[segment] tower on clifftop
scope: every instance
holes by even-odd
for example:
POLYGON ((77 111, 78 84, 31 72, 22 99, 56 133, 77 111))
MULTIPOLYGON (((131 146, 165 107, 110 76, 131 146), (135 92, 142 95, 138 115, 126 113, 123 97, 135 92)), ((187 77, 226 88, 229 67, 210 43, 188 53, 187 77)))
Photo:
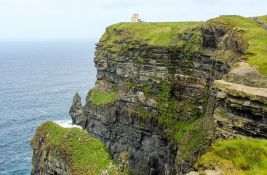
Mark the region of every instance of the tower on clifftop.
POLYGON ((131 22, 133 22, 137 23, 141 22, 141 19, 139 18, 139 14, 136 13, 132 15, 134 16, 131 17, 131 22))

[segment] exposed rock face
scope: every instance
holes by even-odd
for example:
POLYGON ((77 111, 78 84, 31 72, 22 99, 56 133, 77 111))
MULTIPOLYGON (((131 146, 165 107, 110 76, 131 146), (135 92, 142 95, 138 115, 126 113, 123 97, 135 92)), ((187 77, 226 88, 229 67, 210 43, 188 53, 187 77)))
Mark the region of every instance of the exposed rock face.
POLYGON ((152 127, 155 127, 155 123, 142 121, 135 113, 130 113, 125 107, 130 104, 121 101, 119 101, 114 104, 110 105, 97 106, 90 104, 88 108, 87 114, 90 118, 86 127, 87 131, 105 143, 110 150, 111 155, 113 156, 115 160, 119 160, 119 156, 121 152, 127 151, 129 155, 129 161, 133 174, 174 174, 174 167, 173 167, 175 156, 175 149, 171 147, 166 138, 158 134, 152 127))
MULTIPOLYGON (((208 118, 212 117, 212 110, 207 110, 207 106, 211 107, 213 103, 207 104, 207 98, 211 101, 215 98, 215 94, 212 89, 212 84, 213 80, 222 78, 228 71, 229 67, 218 59, 211 58, 211 55, 206 54, 194 53, 188 56, 182 49, 170 49, 162 47, 153 47, 137 43, 130 49, 125 52, 119 52, 111 53, 101 42, 97 45, 95 61, 98 72, 97 77, 96 88, 100 91, 109 91, 115 87, 118 89, 119 100, 111 104, 95 105, 90 101, 90 92, 88 95, 87 101, 84 107, 83 113, 86 119, 84 128, 90 133, 104 142, 110 150, 112 156, 117 160, 121 152, 126 151, 129 153, 129 162, 134 174, 171 174, 188 172, 193 166, 194 161, 199 153, 198 151, 190 155, 190 159, 186 161, 180 158, 181 151, 179 147, 171 143, 172 139, 167 137, 163 130, 169 126, 162 126, 156 118, 143 117, 140 111, 144 109, 153 115, 158 115, 159 111, 158 107, 160 102, 154 97, 163 90, 160 83, 168 84, 172 95, 171 99, 178 103, 181 107, 175 114, 174 122, 180 119, 187 122, 193 122, 200 117, 205 115, 208 118)), ((203 145, 205 148, 211 141, 211 137, 203 145)))
POLYGON ((34 175, 56 175, 54 174, 63 175, 70 175, 72 174, 69 166, 68 165, 68 161, 69 163, 68 157, 62 151, 58 146, 48 147, 45 143, 45 142, 47 135, 43 133, 40 133, 32 145, 33 152, 32 163, 32 170, 31 174, 34 175))
POLYGON ((231 29, 221 24, 210 24, 209 22, 204 25, 204 33, 208 33, 208 35, 204 35, 207 43, 214 43, 211 47, 217 46, 213 54, 216 57, 220 56, 224 59, 228 60, 228 64, 233 64, 229 73, 225 74, 222 80, 218 80, 214 82, 215 88, 217 92, 214 112, 213 117, 217 132, 216 133, 217 138, 249 137, 267 138, 267 128, 266 97, 267 77, 259 73, 253 68, 246 63, 240 61, 242 54, 244 54, 248 45, 242 37, 236 33, 238 29, 231 29), (235 51, 234 54, 229 54, 229 52, 235 51), (243 44, 239 42, 243 40, 243 44), (218 30, 218 25, 221 26, 218 30))
POLYGON ((201 115, 206 115, 210 117, 209 110, 206 114, 206 98, 211 100, 215 97, 209 90, 214 79, 221 78, 228 70, 228 66, 217 60, 211 59, 209 55, 195 55, 188 57, 180 50, 170 50, 158 47, 152 47, 141 46, 140 48, 124 53, 111 54, 99 44, 97 48, 95 62, 98 70, 96 88, 107 90, 118 84, 120 100, 112 104, 100 106, 96 106, 87 101, 85 108, 84 114, 88 117, 86 129, 92 134, 103 141, 110 149, 112 155, 116 160, 120 152, 125 151, 129 151, 129 161, 135 175, 136 174, 171 174, 187 172, 193 167, 193 161, 189 161, 179 160, 181 155, 177 154, 178 147, 171 145, 170 140, 172 140, 162 133, 162 128, 156 119, 148 119, 140 116, 139 110, 144 108, 152 113, 158 114, 156 99, 151 95, 147 94, 143 88, 144 85, 151 87, 151 91, 156 92, 160 89, 158 82, 171 82, 170 84, 173 97, 176 101, 181 101, 180 105, 185 107, 175 114, 177 119, 181 119, 187 121, 193 121, 201 115), (137 58, 142 56, 144 63, 137 63, 137 58), (133 87, 126 87, 130 80, 133 85, 133 87), (176 164, 178 165, 177 170, 174 169, 176 164), (185 163, 174 163, 177 161, 185 163))
POLYGON ((184 47, 168 47, 151 45, 132 39, 128 32, 114 28, 108 28, 106 32, 107 38, 102 40, 96 45, 95 62, 97 70, 97 80, 95 90, 109 92, 107 91, 117 92, 118 99, 108 104, 95 105, 92 99, 92 90, 88 94, 86 102, 81 112, 81 105, 75 99, 71 111, 80 111, 71 116, 84 116, 82 117, 73 117, 74 121, 78 118, 83 118, 78 122, 91 134, 105 143, 114 159, 118 160, 121 152, 128 152, 129 158, 129 164, 134 175, 161 175, 184 174, 192 170, 197 157, 207 149, 215 138, 244 137, 259 137, 266 138, 266 83, 266 77, 241 62, 241 58, 248 46, 247 42, 243 42, 242 33, 239 29, 234 29, 228 26, 211 22, 206 22, 199 28, 178 34, 177 38, 186 44, 195 42, 194 38, 200 33, 201 41, 199 45, 200 49, 196 49, 184 47), (124 38, 113 41, 113 45, 106 44, 113 38, 114 32, 116 36, 125 36, 124 38), (257 77, 259 81, 250 80, 253 77, 257 77), (239 65, 235 69, 231 69, 235 64, 239 65), (249 89, 252 85, 256 89, 249 89), (216 127, 216 134, 212 132, 216 127))
POLYGON ((43 145, 42 141, 40 139, 40 142, 39 147, 34 148, 33 154, 33 158, 32 162, 34 163, 33 166, 33 168, 31 174, 34 175, 56 175, 54 174, 63 175, 71 175, 70 169, 69 169, 67 161, 67 157, 62 157, 62 153, 59 151, 57 147, 52 148, 48 150, 44 150, 42 145, 43 145))
POLYGON ((248 86, 232 83, 227 82, 223 80, 219 80, 214 83, 218 89, 217 96, 218 101, 217 106, 214 113, 214 120, 217 124, 217 135, 222 138, 237 137, 237 136, 242 137, 248 136, 250 137, 267 138, 267 107, 265 103, 267 100, 267 88, 259 88, 248 86))
POLYGON ((86 119, 83 114, 83 109, 81 101, 81 97, 79 96, 78 92, 74 95, 73 102, 69 112, 70 117, 71 116, 73 124, 81 125, 83 128, 85 125, 85 123, 86 119))

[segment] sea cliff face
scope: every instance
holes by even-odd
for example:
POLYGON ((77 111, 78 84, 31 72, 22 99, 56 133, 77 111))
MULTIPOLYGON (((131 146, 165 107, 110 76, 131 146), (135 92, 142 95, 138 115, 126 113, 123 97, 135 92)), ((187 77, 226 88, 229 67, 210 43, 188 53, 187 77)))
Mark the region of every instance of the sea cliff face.
POLYGON ((202 23, 121 23, 109 27, 96 46, 95 63, 97 70, 97 80, 94 88, 90 90, 86 99, 86 103, 82 106, 79 94, 75 95, 70 112, 73 122, 80 125, 90 134, 103 142, 108 149, 110 154, 115 161, 119 161, 121 153, 125 153, 129 163, 131 173, 138 175, 162 175, 185 174, 194 169, 194 165, 199 157, 208 150, 213 142, 218 139, 223 139, 245 137, 261 138, 266 139, 267 135, 267 89, 267 84, 265 58, 259 64, 256 60, 261 59, 264 48, 258 47, 257 42, 253 40, 256 36, 251 37, 251 32, 267 33, 259 25, 248 19, 237 16, 225 16, 202 23), (245 26, 250 26, 249 31, 245 26))
MULTIPOLYGON (((83 109, 83 127, 91 134, 105 143, 109 149, 113 157, 116 161, 120 152, 127 151, 129 155, 129 162, 134 174, 182 174, 192 169, 197 157, 203 153, 215 139, 239 137, 255 137, 266 138, 266 77, 251 66, 241 60, 249 46, 242 29, 231 26, 218 20, 211 20, 205 23, 171 24, 119 24, 109 27, 96 47, 95 60, 97 71, 97 80, 95 88, 90 91, 83 109), (102 93, 106 97, 113 93, 114 98, 107 102, 101 100, 102 93), (164 39, 165 33, 158 32, 167 27, 169 31, 169 40, 164 39), (176 29, 178 33, 171 33, 176 29), (162 41, 158 40, 162 36, 162 41)), ((75 118, 75 114, 71 115, 75 118)))

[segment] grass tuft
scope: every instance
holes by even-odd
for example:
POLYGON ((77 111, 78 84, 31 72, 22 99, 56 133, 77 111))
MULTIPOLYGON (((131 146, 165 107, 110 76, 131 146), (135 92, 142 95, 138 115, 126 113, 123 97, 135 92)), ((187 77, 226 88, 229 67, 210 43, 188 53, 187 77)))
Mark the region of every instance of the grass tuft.
POLYGON ((117 99, 117 93, 113 91, 100 91, 93 89, 91 92, 90 96, 90 100, 93 104, 97 105, 101 105, 105 104, 112 103, 117 99))

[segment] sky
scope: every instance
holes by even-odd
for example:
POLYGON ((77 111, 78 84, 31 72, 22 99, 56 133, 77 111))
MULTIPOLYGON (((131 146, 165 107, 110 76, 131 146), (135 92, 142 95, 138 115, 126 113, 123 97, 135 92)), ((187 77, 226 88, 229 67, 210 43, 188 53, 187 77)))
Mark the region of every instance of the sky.
POLYGON ((217 16, 227 14, 231 15, 234 14, 244 16, 250 16, 267 15, 267 0, 0 0, 0 40, 39 40, 62 39, 89 38, 98 39, 104 32, 106 27, 114 23, 130 21, 130 18, 133 13, 139 13, 142 20, 149 22, 160 21, 204 21, 217 16))

